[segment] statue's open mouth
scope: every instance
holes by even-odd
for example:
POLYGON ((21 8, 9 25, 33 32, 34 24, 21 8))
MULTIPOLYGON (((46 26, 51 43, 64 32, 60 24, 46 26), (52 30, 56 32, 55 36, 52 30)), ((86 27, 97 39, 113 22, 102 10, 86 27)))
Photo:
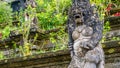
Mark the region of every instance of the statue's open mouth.
POLYGON ((84 21, 83 22, 83 18, 80 14, 76 14, 75 16, 74 14, 74 19, 77 26, 80 25, 82 25, 84 21))

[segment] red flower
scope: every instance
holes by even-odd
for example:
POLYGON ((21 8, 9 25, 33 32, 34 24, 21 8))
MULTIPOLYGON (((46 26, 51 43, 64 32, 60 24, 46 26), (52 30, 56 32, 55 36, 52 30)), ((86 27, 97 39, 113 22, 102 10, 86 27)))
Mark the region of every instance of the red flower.
POLYGON ((112 9, 112 5, 114 4, 108 4, 107 8, 105 9, 108 11, 110 11, 112 9))
POLYGON ((117 6, 114 4, 108 4, 107 8, 105 9, 108 11, 109 11, 113 8, 117 6))
POLYGON ((118 13, 112 14, 115 16, 120 16, 120 12, 116 12, 118 13))

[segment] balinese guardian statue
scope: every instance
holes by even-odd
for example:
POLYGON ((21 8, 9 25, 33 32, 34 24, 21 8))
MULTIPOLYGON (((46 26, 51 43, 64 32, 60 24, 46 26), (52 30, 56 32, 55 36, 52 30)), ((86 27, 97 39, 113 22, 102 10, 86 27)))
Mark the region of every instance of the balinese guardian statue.
POLYGON ((68 24, 67 22, 69 37, 69 46, 71 53, 71 58, 72 58, 70 63, 68 67, 69 68, 104 68, 104 53, 100 43, 99 43, 102 37, 102 22, 100 21, 99 20, 98 14, 93 10, 94 6, 91 6, 89 2, 89 0, 73 0, 73 3, 71 9, 69 11, 68 24))

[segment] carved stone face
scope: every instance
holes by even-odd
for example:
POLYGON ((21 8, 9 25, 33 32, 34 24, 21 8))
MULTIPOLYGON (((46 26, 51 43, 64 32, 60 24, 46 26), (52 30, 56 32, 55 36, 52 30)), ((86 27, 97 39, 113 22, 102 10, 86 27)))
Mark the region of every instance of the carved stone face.
POLYGON ((83 19, 83 14, 79 8, 75 7, 74 8, 71 13, 73 17, 73 19, 77 25, 77 26, 83 24, 84 20, 83 19))

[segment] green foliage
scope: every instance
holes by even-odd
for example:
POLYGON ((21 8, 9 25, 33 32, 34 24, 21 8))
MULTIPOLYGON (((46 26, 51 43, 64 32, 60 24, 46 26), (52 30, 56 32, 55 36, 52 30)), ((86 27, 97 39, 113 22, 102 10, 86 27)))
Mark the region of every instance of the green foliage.
POLYGON ((0 7, 1 5, 0 10, 0 24, 9 23, 11 22, 12 18, 11 19, 12 11, 12 10, 8 4, 8 3, 0 1, 0 7))
POLYGON ((111 0, 113 4, 117 5, 116 6, 116 7, 120 7, 120 0, 111 0))
POLYGON ((55 51, 62 50, 67 48, 68 38, 67 40, 68 36, 66 35, 68 35, 64 30, 64 26, 61 30, 55 33, 52 33, 50 34, 51 38, 50 36, 50 40, 54 45, 55 43, 55 48, 52 50, 55 51))
POLYGON ((100 18, 100 20, 104 20, 106 9, 109 3, 111 3, 111 0, 90 0, 91 4, 95 4, 97 8, 100 18))
POLYGON ((2 33, 2 39, 4 39, 9 36, 9 35, 11 28, 10 28, 12 25, 12 9, 11 9, 9 4, 5 2, 0 1, 0 7, 1 5, 0 10, 0 33, 2 33))
POLYGON ((3 53, 3 52, 0 51, 0 60, 6 59, 5 58, 5 57, 3 53))
POLYGON ((112 37, 112 39, 110 40, 115 41, 120 40, 120 37, 112 37))
POLYGON ((71 1, 69 0, 37 0, 38 5, 37 10, 37 12, 40 12, 36 15, 38 16, 39 25, 41 28, 46 30, 47 29, 52 29, 60 26, 66 21, 67 17, 66 13, 66 9, 68 9, 68 7, 71 3, 71 1), (39 11, 38 9, 39 7, 39 11))
POLYGON ((47 13, 42 13, 38 14, 39 24, 40 25, 42 29, 52 29, 57 27, 64 23, 65 19, 66 21, 66 16, 65 16, 60 13, 53 15, 53 13, 45 12, 47 13))
POLYGON ((102 41, 102 43, 106 41, 106 39, 105 34, 110 31, 111 27, 110 26, 110 22, 108 21, 104 23, 103 30, 103 37, 101 43, 102 41))
MULTIPOLYGON (((31 25, 31 21, 32 23, 33 19, 36 15, 35 11, 36 12, 35 8, 34 7, 33 9, 30 5, 27 7, 28 8, 24 10, 26 11, 21 11, 18 17, 18 20, 21 22, 21 26, 18 28, 20 33, 23 35, 23 40, 24 42, 23 47, 20 47, 21 53, 22 51, 23 56, 26 56, 31 55, 30 47, 32 46, 32 42, 29 42, 29 38, 28 40, 29 37, 31 25), (23 16, 27 13, 29 16, 30 17, 26 20, 25 21, 25 16, 23 16)), ((36 36, 34 39, 35 42, 36 38, 36 36)))
POLYGON ((103 34, 104 34, 109 31, 110 31, 110 22, 108 20, 104 25, 103 29, 104 27, 103 34))
POLYGON ((8 38, 7 37, 9 36, 10 32, 10 28, 11 27, 7 26, 2 30, 2 36, 3 34, 2 39, 8 38))
POLYGON ((108 50, 108 53, 114 53, 116 51, 114 50, 116 49, 112 48, 108 50))

